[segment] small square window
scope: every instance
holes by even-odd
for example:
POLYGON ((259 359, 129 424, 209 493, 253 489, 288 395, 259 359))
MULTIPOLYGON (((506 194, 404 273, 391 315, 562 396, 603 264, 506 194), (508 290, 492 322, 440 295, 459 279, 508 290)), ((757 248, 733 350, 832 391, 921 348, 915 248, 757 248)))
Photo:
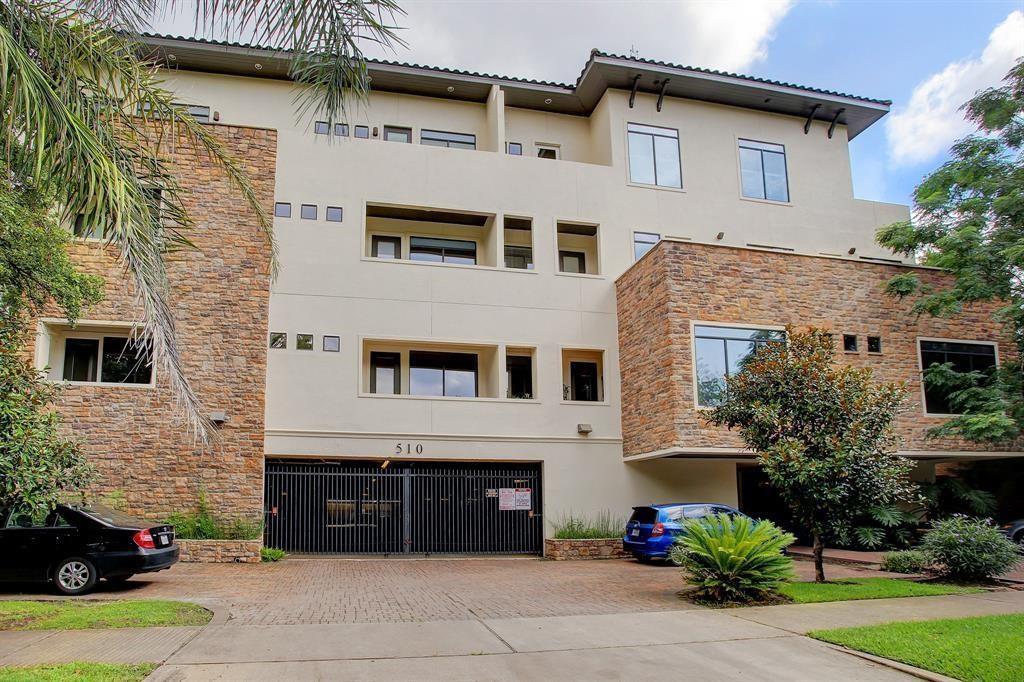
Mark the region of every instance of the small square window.
POLYGON ((326 209, 326 213, 325 217, 326 221, 331 222, 342 222, 343 216, 343 211, 341 207, 336 207, 328 206, 326 209))
POLYGON ((401 259, 401 237, 373 235, 371 241, 371 256, 375 258, 388 259, 401 259))
POLYGON ((270 332, 269 339, 269 347, 272 349, 283 349, 287 348, 287 333, 279 332, 270 332))
POLYGON ((510 155, 514 155, 521 156, 523 151, 522 144, 517 142, 507 142, 507 153, 510 155))
POLYGON ((317 220, 317 205, 302 204, 300 211, 300 215, 302 219, 313 220, 317 220))
POLYGON ((296 334, 296 350, 313 350, 314 340, 314 334, 296 334))
POLYGON ((854 353, 858 352, 858 337, 853 334, 843 334, 843 348, 844 352, 854 353))
POLYGON ((291 218, 291 204, 284 202, 275 203, 274 213, 275 217, 291 218))
POLYGON ((323 336, 323 351, 328 352, 340 352, 340 336, 323 336))
POLYGON ((349 125, 345 123, 336 123, 334 127, 334 132, 335 136, 340 136, 345 137, 349 136, 349 125))
POLYGON ((330 127, 327 121, 316 121, 314 125, 314 133, 318 135, 330 135, 330 127))
POLYGON ((362 125, 356 125, 354 129, 354 137, 362 139, 369 139, 369 130, 368 126, 362 125))
POLYGON ((867 336, 867 353, 882 353, 882 341, 880 336, 867 336))

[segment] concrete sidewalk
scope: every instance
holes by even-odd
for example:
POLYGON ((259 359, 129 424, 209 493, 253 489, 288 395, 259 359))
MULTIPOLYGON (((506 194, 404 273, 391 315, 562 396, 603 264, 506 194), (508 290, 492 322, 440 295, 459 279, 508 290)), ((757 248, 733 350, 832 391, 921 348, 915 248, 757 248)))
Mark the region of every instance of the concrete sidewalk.
POLYGON ((317 625, 247 625, 218 619, 204 628, 154 628, 119 630, 0 633, 0 664, 13 665, 80 660, 166 663, 150 678, 154 680, 369 679, 624 679, 684 675, 691 679, 739 680, 802 679, 886 680, 911 679, 903 673, 801 636, 809 630, 870 624, 898 620, 919 620, 1024 612, 1024 591, 1000 591, 977 594, 713 610, 702 609, 659 612, 402 623, 344 623, 317 625))

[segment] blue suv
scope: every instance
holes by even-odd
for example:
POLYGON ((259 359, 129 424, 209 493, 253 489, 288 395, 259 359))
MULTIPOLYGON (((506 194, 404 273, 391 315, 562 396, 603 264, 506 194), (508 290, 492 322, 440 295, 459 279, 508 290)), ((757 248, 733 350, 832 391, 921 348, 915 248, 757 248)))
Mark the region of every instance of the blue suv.
POLYGON ((669 551, 679 535, 683 532, 682 524, 686 520, 724 513, 731 515, 746 516, 731 506, 715 503, 669 503, 635 507, 626 527, 623 542, 624 551, 631 554, 640 561, 665 560, 669 558, 669 551))

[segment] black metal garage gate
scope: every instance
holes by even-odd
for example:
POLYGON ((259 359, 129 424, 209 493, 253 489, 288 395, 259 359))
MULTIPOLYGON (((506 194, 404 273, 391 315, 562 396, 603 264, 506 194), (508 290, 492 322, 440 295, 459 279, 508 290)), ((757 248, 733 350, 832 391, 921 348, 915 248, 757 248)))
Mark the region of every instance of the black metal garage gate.
POLYGON ((543 542, 540 466, 536 464, 522 464, 391 462, 383 469, 380 462, 312 462, 289 460, 268 460, 265 468, 265 544, 292 552, 313 553, 392 554, 411 553, 434 554, 541 554, 543 542))

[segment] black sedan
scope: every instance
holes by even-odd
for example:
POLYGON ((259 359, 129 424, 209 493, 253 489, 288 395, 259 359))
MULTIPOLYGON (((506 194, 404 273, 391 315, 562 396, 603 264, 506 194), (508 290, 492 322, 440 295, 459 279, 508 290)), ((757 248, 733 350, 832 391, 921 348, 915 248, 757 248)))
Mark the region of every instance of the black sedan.
POLYGON ((0 581, 20 582, 37 581, 51 581, 59 592, 75 596, 90 591, 101 578, 111 582, 123 582, 135 574, 164 570, 178 561, 179 547, 175 542, 173 525, 153 525, 117 511, 96 505, 59 505, 50 513, 28 513, 17 510, 0 510, 0 581))

